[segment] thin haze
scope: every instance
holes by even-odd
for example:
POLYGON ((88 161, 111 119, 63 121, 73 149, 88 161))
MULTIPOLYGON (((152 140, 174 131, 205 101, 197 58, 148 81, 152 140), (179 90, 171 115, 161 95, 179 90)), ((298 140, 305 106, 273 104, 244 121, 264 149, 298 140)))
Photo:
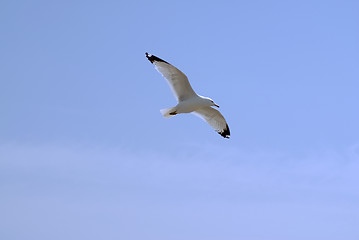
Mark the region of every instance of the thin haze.
POLYGON ((355 1, 231 1, 219 2, 197 1, 80 1, 4 1, 0 2, 0 67, 0 105, 2 112, 0 120, 0 239, 75 239, 174 239, 242 239, 255 240, 338 239, 359 240, 359 192, 358 188, 359 152, 359 32, 357 28, 359 3, 355 1), (175 101, 165 81, 145 58, 144 52, 149 52, 171 63, 186 73, 197 94, 210 97, 218 104, 231 129, 231 140, 223 139, 204 122, 192 115, 181 115, 165 120, 158 109, 174 106, 175 101))

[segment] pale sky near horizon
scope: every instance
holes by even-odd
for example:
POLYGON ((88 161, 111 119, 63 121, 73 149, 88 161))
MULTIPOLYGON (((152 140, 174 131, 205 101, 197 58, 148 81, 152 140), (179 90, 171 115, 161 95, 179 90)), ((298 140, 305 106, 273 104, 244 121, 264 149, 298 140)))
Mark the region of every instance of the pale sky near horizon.
POLYGON ((4 1, 0 2, 0 106, 2 114, 0 120, 0 238, 10 240, 31 239, 151 239, 162 240, 203 239, 294 240, 298 239, 359 240, 359 126, 359 1, 202 1, 4 1), (232 137, 225 140, 195 115, 181 115, 165 120, 158 110, 176 105, 166 82, 144 56, 146 51, 171 63, 186 73, 197 94, 213 98, 228 122, 232 137))

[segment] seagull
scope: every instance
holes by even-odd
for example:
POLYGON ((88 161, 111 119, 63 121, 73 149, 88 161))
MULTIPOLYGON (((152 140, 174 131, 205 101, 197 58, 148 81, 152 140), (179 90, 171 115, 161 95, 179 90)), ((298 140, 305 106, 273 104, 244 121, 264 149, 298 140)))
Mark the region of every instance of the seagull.
POLYGON ((219 107, 212 99, 198 95, 194 91, 191 86, 186 75, 178 69, 169 63, 153 55, 146 52, 145 54, 147 58, 163 76, 167 81, 178 103, 175 107, 168 108, 160 110, 161 114, 166 118, 169 118, 178 114, 183 113, 193 113, 201 118, 209 124, 218 133, 225 138, 230 138, 230 131, 227 123, 225 119, 221 113, 217 110, 211 107, 213 106, 219 108, 219 107))

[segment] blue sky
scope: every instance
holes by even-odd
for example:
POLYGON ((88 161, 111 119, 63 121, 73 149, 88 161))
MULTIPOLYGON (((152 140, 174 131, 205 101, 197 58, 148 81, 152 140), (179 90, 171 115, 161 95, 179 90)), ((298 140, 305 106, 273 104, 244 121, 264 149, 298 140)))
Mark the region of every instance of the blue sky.
POLYGON ((359 167, 359 30, 359 3, 355 1, 139 1, 80 1, 1 1, 0 8, 1 55, 0 87, 0 181, 1 239, 8 239, 200 239, 247 239, 252 240, 277 239, 358 239, 359 209, 358 171, 359 167), (231 128, 231 140, 223 139, 201 120, 192 115, 181 115, 165 120, 158 110, 176 105, 166 82, 146 59, 144 52, 149 52, 173 64, 187 74, 194 89, 201 95, 211 97, 219 105, 231 128))

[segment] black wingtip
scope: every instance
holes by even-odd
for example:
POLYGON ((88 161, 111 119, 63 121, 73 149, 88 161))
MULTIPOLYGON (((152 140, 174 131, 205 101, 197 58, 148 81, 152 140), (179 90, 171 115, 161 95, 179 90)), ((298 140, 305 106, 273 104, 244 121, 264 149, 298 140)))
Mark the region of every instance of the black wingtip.
POLYGON ((160 62, 164 62, 169 64, 169 63, 153 55, 146 52, 145 54, 148 60, 152 63, 156 61, 160 62))
POLYGON ((229 124, 226 124, 226 128, 224 129, 222 130, 224 131, 218 132, 222 137, 226 138, 230 138, 230 131, 228 125, 229 124))

